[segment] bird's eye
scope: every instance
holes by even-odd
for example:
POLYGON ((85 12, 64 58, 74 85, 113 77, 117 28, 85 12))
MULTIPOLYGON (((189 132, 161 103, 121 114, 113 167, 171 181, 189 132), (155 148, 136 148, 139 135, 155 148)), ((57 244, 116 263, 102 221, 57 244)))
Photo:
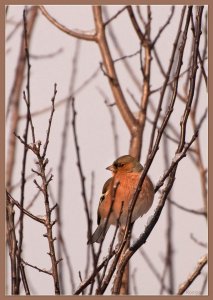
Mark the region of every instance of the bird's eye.
POLYGON ((119 168, 123 167, 125 165, 121 163, 118 163, 117 166, 119 168))
POLYGON ((103 194, 100 198, 99 205, 102 201, 103 203, 104 198, 105 200, 105 195, 103 194))

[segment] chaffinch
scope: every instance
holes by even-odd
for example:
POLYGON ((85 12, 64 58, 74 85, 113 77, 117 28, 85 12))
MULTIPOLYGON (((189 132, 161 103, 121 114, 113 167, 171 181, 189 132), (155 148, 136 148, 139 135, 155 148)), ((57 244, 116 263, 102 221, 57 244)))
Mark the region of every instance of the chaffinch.
MULTIPOLYGON (((119 226, 125 226, 126 224, 128 213, 128 207, 131 200, 135 192, 143 167, 138 160, 129 155, 124 155, 115 160, 112 165, 106 168, 106 169, 111 171, 113 176, 106 181, 103 187, 98 209, 98 215, 97 220, 98 226, 94 233, 88 241, 88 244, 96 242, 99 243, 103 240, 107 231, 111 225, 116 225, 119 218, 119 226), (119 183, 115 192, 115 196, 113 205, 109 218, 108 216, 110 209, 112 201, 113 187, 116 182, 120 182, 119 183), (121 207, 122 207, 122 213, 121 212, 121 207), (122 205, 122 201, 123 203, 123 208, 122 205)), ((150 208, 153 202, 154 196, 154 188, 150 179, 147 175, 144 181, 139 195, 135 204, 131 219, 131 223, 146 213, 150 208)))

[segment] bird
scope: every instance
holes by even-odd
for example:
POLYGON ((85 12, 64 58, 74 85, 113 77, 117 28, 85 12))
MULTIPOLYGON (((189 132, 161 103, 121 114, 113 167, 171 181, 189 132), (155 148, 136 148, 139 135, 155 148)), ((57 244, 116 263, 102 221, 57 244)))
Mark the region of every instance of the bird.
MULTIPOLYGON (((127 220, 129 204, 136 190, 140 176, 143 171, 143 167, 137 159, 129 155, 123 155, 115 160, 112 165, 106 168, 108 170, 112 172, 112 176, 105 183, 102 190, 102 194, 100 198, 97 214, 97 220, 98 226, 94 232, 88 240, 87 244, 91 244, 95 242, 101 243, 105 237, 110 225, 116 225, 119 220, 119 226, 125 227, 127 220), (117 182, 117 188, 115 188, 117 182)), ((152 205, 154 197, 154 187, 150 178, 146 175, 142 187, 134 207, 131 218, 131 223, 148 212, 152 205)))

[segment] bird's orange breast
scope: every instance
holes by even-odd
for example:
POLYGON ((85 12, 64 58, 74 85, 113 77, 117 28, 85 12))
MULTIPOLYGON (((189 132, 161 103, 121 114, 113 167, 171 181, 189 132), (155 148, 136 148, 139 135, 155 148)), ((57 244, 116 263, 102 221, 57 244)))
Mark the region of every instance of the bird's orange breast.
MULTIPOLYGON (((109 224, 116 224, 117 220, 119 217, 121 211, 122 203, 123 202, 122 214, 120 218, 120 223, 125 226, 128 210, 129 204, 135 192, 141 173, 134 172, 127 173, 121 172, 117 172, 110 183, 107 193, 105 195, 105 199, 101 203, 99 207, 99 213, 102 218, 107 218, 110 208, 112 201, 113 187, 116 182, 119 182, 119 184, 116 191, 114 203, 111 212, 109 220, 109 224)), ((134 221, 148 211, 152 204, 154 196, 154 191, 153 186, 151 182, 148 177, 146 177, 143 184, 141 191, 135 205, 132 216, 132 221, 134 221)))

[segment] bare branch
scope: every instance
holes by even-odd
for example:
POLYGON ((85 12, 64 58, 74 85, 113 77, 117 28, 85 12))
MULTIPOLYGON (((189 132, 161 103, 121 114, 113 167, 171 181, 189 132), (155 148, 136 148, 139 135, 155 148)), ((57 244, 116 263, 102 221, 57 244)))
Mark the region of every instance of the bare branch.
POLYGON ((69 29, 60 23, 48 13, 46 9, 43 5, 39 5, 39 8, 44 16, 56 27, 63 32, 73 37, 84 40, 91 41, 96 41, 96 34, 89 34, 82 32, 77 32, 70 29, 69 29))
POLYGON ((162 282, 162 278, 156 267, 147 254, 144 250, 143 248, 139 248, 139 252, 143 257, 145 261, 149 267, 150 269, 158 280, 160 281, 158 282, 161 282, 163 289, 164 289, 169 293, 171 294, 171 290, 166 286, 164 282, 162 282))
POLYGON ((29 212, 29 211, 24 209, 20 204, 18 201, 17 201, 6 191, 7 196, 9 201, 13 204, 17 206, 21 211, 29 217, 42 224, 45 224, 45 220, 42 219, 37 217, 29 212))
MULTIPOLYGON (((24 73, 26 62, 25 51, 25 47, 24 34, 20 46, 19 55, 17 61, 17 65, 13 85, 10 96, 9 96, 7 112, 6 113, 6 118, 8 117, 11 109, 11 123, 9 136, 8 157, 6 165, 6 187, 10 193, 10 188, 12 181, 13 169, 15 160, 16 144, 16 139, 13 133, 16 129, 18 125, 19 118, 18 117, 20 102, 20 98, 22 87, 24 77, 24 73)), ((34 27, 37 14, 37 9, 35 6, 30 12, 28 22, 28 44, 29 44, 31 37, 32 32, 34 27)))
POLYGON ((29 266, 34 269, 38 270, 38 271, 52 276, 53 275, 52 272, 48 271, 44 269, 42 269, 34 265, 28 263, 22 259, 22 263, 26 265, 27 266, 29 266))
POLYGON ((30 295, 30 292, 26 276, 23 264, 21 263, 20 267, 20 271, 23 284, 25 290, 25 294, 28 295, 30 295))
POLYGON ((166 22, 165 23, 160 29, 156 36, 152 42, 152 48, 154 47, 157 41, 160 37, 162 33, 168 25, 169 25, 172 18, 174 14, 175 8, 175 7, 173 4, 171 7, 171 12, 166 22))
POLYGON ((132 6, 128 5, 130 6, 127 6, 127 8, 129 15, 131 21, 136 33, 137 33, 138 37, 141 42, 142 45, 145 39, 145 36, 143 32, 141 30, 138 24, 133 11, 132 6))
POLYGON ((113 136, 114 144, 114 149, 115 157, 119 157, 119 138, 117 130, 116 121, 116 120, 113 108, 112 107, 110 104, 108 97, 105 94, 103 90, 98 87, 97 88, 99 92, 102 96, 104 99, 104 101, 109 111, 111 119, 111 124, 113 136))
POLYGON ((59 48, 59 49, 52 53, 46 54, 42 54, 38 55, 30 53, 30 58, 36 60, 53 58, 59 54, 61 54, 63 52, 63 48, 59 48))
POLYGON ((183 206, 175 202, 169 197, 168 196, 168 201, 175 206, 184 211, 187 212, 198 215, 202 215, 202 216, 206 217, 206 213, 203 209, 199 210, 190 209, 183 206))
MULTIPOLYGON (((198 56, 199 62, 201 66, 202 73, 205 81, 206 87, 207 87, 208 78, 207 77, 204 67, 204 60, 201 56, 199 49, 198 50, 198 56)), ((191 19, 192 31, 195 38, 196 32, 194 24, 193 15, 191 15, 191 19)), ((206 39, 207 41, 207 25, 205 28, 205 32, 206 39)), ((207 46, 206 44, 204 47, 204 51, 206 50, 207 46)), ((207 19, 207 16, 206 17, 207 19)))
POLYGON ((195 269, 186 280, 185 282, 180 285, 177 295, 183 295, 188 288, 194 281, 199 275, 201 272, 203 268, 207 263, 208 257, 207 259, 207 255, 204 255, 204 256, 200 258, 195 269))
MULTIPOLYGON (((172 56, 171 54, 170 62, 165 80, 161 92, 157 110, 155 117, 154 123, 151 135, 149 149, 149 153, 150 153, 152 149, 155 136, 155 132, 157 124, 159 118, 162 105, 166 89, 169 79, 170 74, 173 66, 174 60, 176 53, 176 51, 181 33, 181 29, 185 12, 186 8, 185 5, 182 10, 182 12, 178 30, 175 41, 173 47, 172 56)), ((190 12, 187 17, 187 23, 184 32, 184 37, 182 41, 181 51, 179 53, 179 58, 175 76, 174 75, 175 80, 174 85, 173 98, 175 101, 178 85, 178 80, 180 73, 182 62, 183 53, 185 45, 186 39, 189 24, 190 12)))
POLYGON ((207 248, 207 243, 202 242, 200 241, 196 238, 195 237, 192 232, 190 235, 190 238, 198 245, 204 248, 207 248))
POLYGON ((74 295, 78 295, 89 285, 93 282, 95 277, 97 274, 97 272, 101 272, 100 271, 104 266, 108 260, 110 256, 110 259, 115 255, 116 251, 114 250, 108 257, 104 258, 102 262, 97 266, 96 270, 94 270, 90 276, 81 283, 83 284, 80 284, 79 288, 75 291, 74 295))
POLYGON ((101 53, 104 67, 108 76, 110 86, 116 102, 118 108, 130 132, 133 132, 135 129, 136 121, 126 102, 126 100, 122 91, 116 72, 113 62, 112 58, 106 38, 105 33, 105 28, 103 23, 102 16, 101 7, 99 6, 93 6, 93 11, 96 29, 97 35, 97 42, 99 46, 101 53))
POLYGON ((57 93, 57 86, 58 85, 54 84, 54 94, 51 100, 52 104, 52 109, 51 114, 49 120, 49 124, 47 132, 46 141, 45 140, 44 148, 42 156, 43 160, 45 158, 48 144, 49 142, 50 131, 52 122, 53 115, 55 110, 55 105, 54 107, 55 102, 55 98, 57 93))
POLYGON ((104 23, 104 26, 106 26, 120 15, 123 11, 127 9, 127 6, 125 6, 121 9, 113 16, 104 23))
MULTIPOLYGON (((137 76, 135 74, 130 64, 127 60, 123 59, 122 61, 125 67, 130 75, 130 76, 134 83, 137 87, 140 92, 141 89, 141 83, 137 76)), ((111 39, 120 57, 123 58, 121 57, 125 58, 125 56, 122 48, 118 42, 118 41, 115 34, 114 33, 111 26, 109 24, 108 29, 108 31, 111 39)), ((103 7, 103 14, 107 17, 108 17, 108 13, 106 7, 103 7)), ((113 61, 116 62, 117 60, 113 61)), ((137 53, 134 54, 137 55, 137 53)))
POLYGON ((198 68, 197 63, 198 54, 199 48, 199 44, 201 32, 201 22, 202 18, 203 6, 199 6, 198 8, 197 15, 197 19, 195 33, 193 48, 192 67, 190 79, 190 85, 188 97, 187 102, 183 116, 180 124, 181 128, 180 139, 180 144, 177 150, 177 153, 180 153, 184 147, 185 141, 186 130, 186 126, 188 118, 191 108, 191 106, 194 94, 196 77, 197 69, 198 68))
MULTIPOLYGON (((73 93, 66 97, 60 100, 55 103, 55 108, 60 106, 67 102, 70 98, 75 96, 85 88, 98 74, 100 70, 100 67, 99 67, 81 84, 75 91, 74 89, 73 93)), ((31 116, 40 116, 40 115, 50 111, 52 108, 52 104, 51 106, 47 106, 47 107, 42 109, 35 112, 31 112, 31 116)), ((26 115, 21 115, 20 114, 19 119, 22 119, 26 117, 26 115)))

